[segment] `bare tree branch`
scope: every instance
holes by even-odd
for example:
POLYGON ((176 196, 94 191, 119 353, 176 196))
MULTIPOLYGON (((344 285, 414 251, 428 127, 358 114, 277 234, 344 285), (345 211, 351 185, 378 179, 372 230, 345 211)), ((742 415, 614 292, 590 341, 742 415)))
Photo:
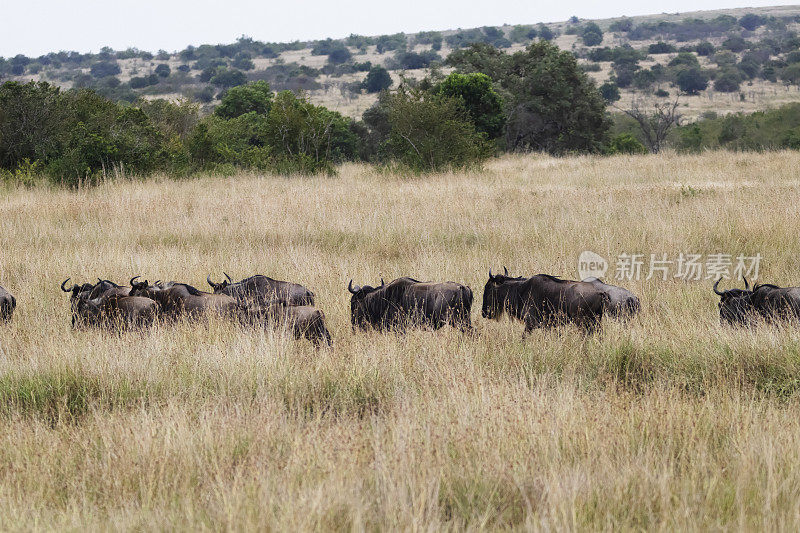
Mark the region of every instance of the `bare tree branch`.
POLYGON ((674 102, 661 103, 654 103, 652 109, 644 109, 638 100, 633 101, 630 109, 624 109, 615 105, 614 107, 634 119, 639 126, 648 149, 652 153, 658 153, 663 147, 670 129, 674 126, 679 125, 682 117, 677 111, 679 100, 677 96, 674 102))

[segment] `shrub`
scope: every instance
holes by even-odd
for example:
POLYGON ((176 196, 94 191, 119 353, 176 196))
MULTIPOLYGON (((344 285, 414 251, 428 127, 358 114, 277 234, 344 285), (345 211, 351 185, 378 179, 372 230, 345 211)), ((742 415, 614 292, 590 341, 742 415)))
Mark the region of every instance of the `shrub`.
POLYGON ((695 48, 696 53, 700 56, 709 56, 715 52, 715 48, 713 44, 709 42, 705 41, 698 44, 695 48))
POLYGON ((159 77, 165 78, 169 76, 171 72, 169 65, 165 64, 160 64, 158 65, 157 65, 154 71, 156 75, 161 76, 159 77))
POLYGON ((328 61, 332 64, 341 64, 351 60, 352 55, 348 48, 342 44, 339 44, 331 49, 328 54, 328 61))
POLYGON ((401 90, 389 96, 386 103, 390 130, 384 149, 388 157, 394 162, 405 168, 417 172, 434 172, 454 168, 467 168, 479 165, 493 153, 482 135, 477 132, 461 102, 458 100, 416 90, 401 90))
POLYGON ((753 31, 762 25, 766 23, 766 19, 763 17, 752 13, 748 13, 739 19, 740 26, 749 31, 753 31))
POLYGON ((312 104, 305 98, 296 96, 289 91, 283 91, 276 96, 270 110, 267 127, 267 139, 273 151, 272 164, 274 169, 284 173, 298 172, 303 174, 320 173, 334 173, 333 163, 354 158, 357 152, 357 139, 349 127, 349 121, 340 114, 312 104))
POLYGON ((416 52, 400 51, 395 54, 395 63, 398 68, 410 70, 420 69, 429 67, 432 62, 441 60, 441 58, 435 51, 429 50, 431 51, 416 52))
POLYGON ((458 99, 466 110, 475 126, 477 131, 486 134, 488 138, 497 138, 502 135, 505 119, 503 108, 503 100, 494 88, 491 80, 487 75, 480 73, 472 73, 466 74, 452 73, 433 89, 434 93, 445 97, 458 99))
POLYGON ((606 102, 612 103, 617 101, 621 99, 619 88, 615 83, 611 82, 605 82, 599 89, 601 95, 606 102))
POLYGON ((688 68, 679 71, 676 77, 676 81, 681 91, 690 94, 696 94, 706 89, 708 85, 708 77, 705 72, 698 68, 688 68))
POLYGON ((215 115, 228 119, 235 118, 244 114, 252 112, 264 115, 268 114, 271 106, 273 95, 269 84, 264 81, 256 81, 246 85, 242 85, 232 88, 227 91, 220 104, 214 111, 215 115))
POLYGON ((102 78, 116 75, 121 73, 121 70, 116 61, 99 61, 91 66, 90 71, 92 76, 96 78, 102 78))
POLYGON ((603 33, 599 26, 595 22, 590 22, 583 27, 580 34, 583 41, 586 46, 596 46, 601 44, 603 39, 603 33))
POLYGON ((714 81, 714 90, 722 92, 736 92, 739 90, 741 79, 738 73, 732 70, 726 70, 719 74, 718 74, 714 81))
POLYGON ((392 81, 390 74, 383 66, 375 66, 370 69, 361 86, 369 93, 376 93, 391 87, 392 81))
POLYGON ((649 45, 648 50, 648 54, 660 54, 673 53, 677 51, 674 45, 660 41, 649 45))
POLYGON ((209 81, 214 85, 224 88, 229 88, 245 84, 247 80, 246 75, 241 71, 234 69, 220 69, 209 81))
POLYGON ((737 53, 741 52, 746 49, 748 44, 746 40, 739 36, 731 36, 722 42, 722 47, 732 52, 737 53))
POLYGON ((239 69, 243 71, 247 71, 255 69, 255 65, 251 58, 250 54, 243 52, 239 52, 234 58, 231 64, 233 68, 239 69))
POLYGON ((648 151, 643 144, 630 133, 623 133, 614 137, 608 147, 607 153, 612 154, 643 154, 648 153, 648 151))

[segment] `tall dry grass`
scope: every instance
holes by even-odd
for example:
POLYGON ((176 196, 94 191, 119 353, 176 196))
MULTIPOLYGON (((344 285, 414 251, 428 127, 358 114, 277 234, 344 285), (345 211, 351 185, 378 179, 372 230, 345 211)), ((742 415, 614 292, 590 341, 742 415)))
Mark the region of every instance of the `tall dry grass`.
POLYGON ((12 324, 0 327, 0 529, 367 529, 514 528, 539 529, 796 529, 800 523, 800 337, 793 327, 736 331, 720 326, 710 282, 641 280, 628 285, 643 297, 643 315, 626 326, 608 322, 602 335, 586 338, 573 328, 536 332, 523 342, 521 323, 480 319, 480 300, 488 268, 506 265, 519 275, 546 272, 575 277, 577 254, 588 248, 609 257, 621 253, 762 253, 761 280, 800 285, 798 222, 799 153, 714 154, 600 158, 504 157, 480 172, 414 178, 380 173, 363 166, 345 166, 337 178, 286 178, 249 175, 181 181, 116 182, 77 192, 50 189, 10 190, 0 196, 0 282, 14 292, 20 303, 12 324), (217 320, 120 334, 70 330, 67 297, 57 289, 63 278, 177 279, 203 286, 207 273, 219 278, 224 270, 236 278, 258 272, 303 283, 315 291, 334 338, 334 348, 317 350, 280 332, 248 330, 217 320), (403 276, 464 282, 475 290, 474 333, 414 331, 403 337, 350 331, 347 280, 363 283, 403 276))

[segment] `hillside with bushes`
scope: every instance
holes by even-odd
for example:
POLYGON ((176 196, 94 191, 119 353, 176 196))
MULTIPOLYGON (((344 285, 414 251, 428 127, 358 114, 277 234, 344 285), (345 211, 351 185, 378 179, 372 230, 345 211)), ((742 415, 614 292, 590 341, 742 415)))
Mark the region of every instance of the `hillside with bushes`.
POLYGON ((244 37, 232 44, 189 47, 176 53, 102 50, 97 54, 61 52, 34 58, 18 56, 0 61, 0 176, 6 182, 29 183, 41 178, 72 186, 113 174, 142 176, 158 172, 176 177, 199 172, 231 173, 243 168, 285 174, 335 174, 340 162, 360 161, 416 173, 479 167, 488 158, 503 152, 590 153, 600 154, 656 152, 667 146, 687 152, 715 148, 754 150, 800 148, 800 8, 787 7, 591 21, 574 18, 559 24, 536 24, 326 40, 303 43, 267 43, 244 37))

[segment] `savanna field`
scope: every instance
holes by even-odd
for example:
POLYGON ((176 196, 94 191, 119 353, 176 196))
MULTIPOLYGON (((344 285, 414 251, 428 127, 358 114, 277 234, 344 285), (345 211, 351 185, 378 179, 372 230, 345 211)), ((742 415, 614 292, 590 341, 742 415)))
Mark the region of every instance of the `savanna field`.
POLYGON ((5 189, 0 196, 0 282, 18 297, 14 321, 0 327, 0 529, 271 529, 704 529, 791 530, 800 528, 800 334, 791 326, 737 330, 721 326, 711 281, 644 279, 621 283, 641 296, 642 314, 627 325, 605 320, 602 334, 586 337, 572 326, 522 336, 523 323, 481 319, 480 304, 489 269, 577 277, 577 256, 588 249, 611 259, 622 253, 762 255, 759 281, 800 286, 800 152, 746 153, 712 152, 700 155, 586 157, 506 156, 488 162, 481 171, 413 177, 382 172, 365 165, 344 165, 336 177, 290 178, 250 174, 182 180, 113 181, 78 191, 44 187, 5 189), (222 279, 224 270, 237 280, 257 272, 301 283, 314 290, 333 337, 334 347, 318 349, 281 331, 253 329, 216 319, 117 334, 71 329, 68 297, 58 287, 67 276, 80 283, 102 277, 125 283, 132 277, 184 281, 206 290, 205 278, 222 279), (397 335, 350 331, 348 281, 373 284, 403 276, 468 284, 475 293, 472 336, 450 328, 397 335))

